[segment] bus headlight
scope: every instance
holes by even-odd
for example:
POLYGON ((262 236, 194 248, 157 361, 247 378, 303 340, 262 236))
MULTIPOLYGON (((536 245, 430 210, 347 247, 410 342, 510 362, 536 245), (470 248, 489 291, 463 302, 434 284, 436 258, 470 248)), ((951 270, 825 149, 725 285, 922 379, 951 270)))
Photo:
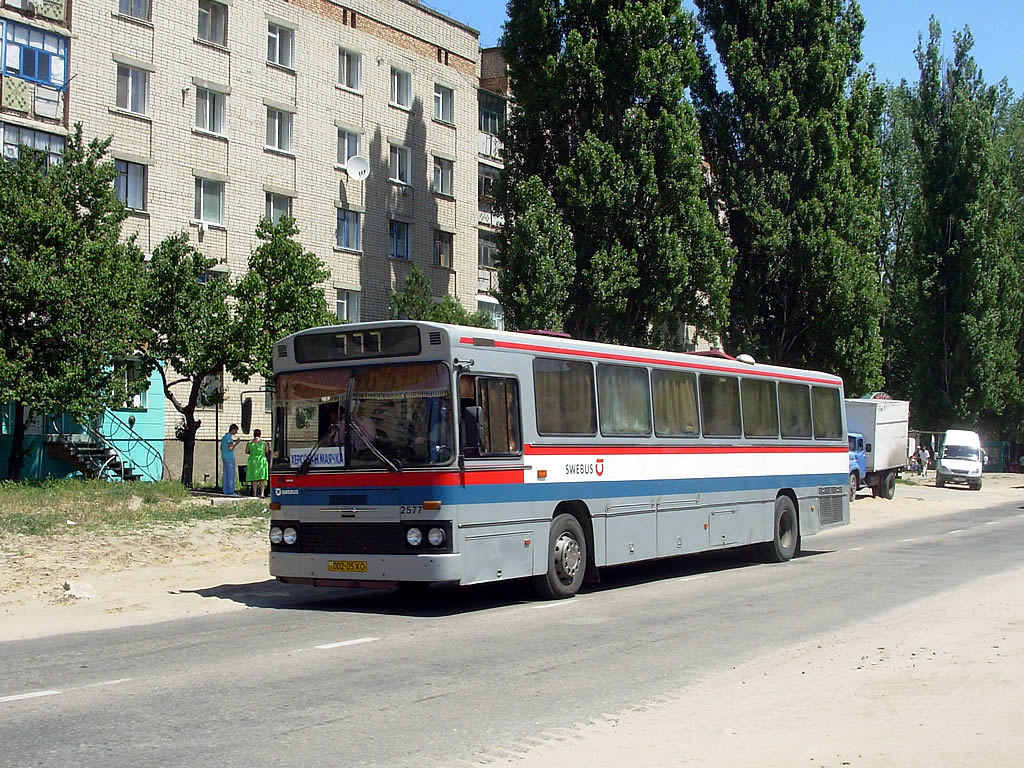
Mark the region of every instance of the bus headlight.
POLYGON ((281 544, 283 536, 282 528, 275 526, 270 529, 269 536, 270 542, 273 544, 281 544))
POLYGON ((423 540, 422 531, 416 527, 412 527, 406 530, 406 540, 409 545, 415 547, 420 546, 423 540))
POLYGON ((445 542, 445 532, 443 528, 434 527, 429 530, 427 538, 428 542, 431 546, 438 547, 442 546, 445 542))
POLYGON ((297 533, 296 529, 292 527, 284 528, 283 535, 283 542, 288 545, 292 545, 296 543, 297 539, 297 533))

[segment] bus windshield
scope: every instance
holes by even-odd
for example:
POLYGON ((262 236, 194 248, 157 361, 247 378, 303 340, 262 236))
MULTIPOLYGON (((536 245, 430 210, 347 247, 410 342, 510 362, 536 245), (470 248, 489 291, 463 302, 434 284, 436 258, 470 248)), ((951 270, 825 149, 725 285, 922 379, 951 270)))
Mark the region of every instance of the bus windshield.
POLYGON ((446 365, 439 362, 386 364, 298 371, 278 374, 275 384, 275 469, 355 468, 380 468, 397 469, 450 463, 454 457, 450 373, 446 365))

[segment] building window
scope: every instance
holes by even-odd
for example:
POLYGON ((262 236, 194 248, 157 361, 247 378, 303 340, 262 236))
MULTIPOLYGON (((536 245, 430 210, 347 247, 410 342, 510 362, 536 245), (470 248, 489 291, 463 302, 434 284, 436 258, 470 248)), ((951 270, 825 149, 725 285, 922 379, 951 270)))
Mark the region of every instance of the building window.
POLYGON ((388 253, 389 257, 400 259, 409 260, 410 256, 410 228, 408 223, 395 220, 391 220, 389 224, 389 249, 388 253))
POLYGON ((356 251, 361 251, 360 222, 360 213, 356 211, 338 208, 337 215, 336 246, 341 249, 356 251))
MULTIPOLYGON (((148 377, 144 375, 140 362, 136 360, 126 360, 116 364, 117 371, 123 382, 126 392, 136 387, 140 380, 148 381, 148 377)), ((149 392, 145 389, 138 394, 130 395, 123 405, 121 410, 146 410, 149 392)))
POLYGON ((196 177, 195 182, 195 219, 202 222, 216 224, 222 224, 224 197, 224 183, 196 177))
POLYGON ((434 257, 434 264, 443 267, 452 268, 453 248, 453 241, 454 237, 453 233, 436 230, 434 232, 434 245, 433 249, 434 257))
POLYGON ((453 161, 436 157, 434 159, 433 188, 434 193, 450 196, 454 193, 452 191, 453 185, 453 161))
POLYGON ((361 69, 362 55, 358 53, 347 50, 343 48, 339 48, 339 69, 338 84, 345 88, 356 91, 360 91, 362 87, 361 80, 361 69))
POLYGON ((481 163, 478 167, 478 198, 479 202, 489 204, 493 202, 494 196, 494 188, 498 182, 500 175, 500 171, 496 168, 481 163))
POLYGON ((225 133, 226 98, 225 94, 198 87, 196 93, 196 128, 220 135, 225 133))
POLYGON ((292 129, 293 115, 289 112, 271 107, 267 107, 267 116, 266 145, 271 148, 288 152, 292 151, 292 129))
POLYGON ((336 310, 336 314, 339 320, 354 323, 360 321, 361 292, 342 289, 337 289, 336 310))
POLYGON ((276 225, 282 216, 291 216, 291 208, 292 198, 286 195, 269 192, 266 192, 265 215, 272 223, 276 225))
POLYGON ((340 166, 345 167, 349 158, 360 154, 360 134, 354 131, 338 128, 337 163, 340 166))
POLYGON ((19 159, 22 146, 46 154, 46 166, 61 162, 65 139, 61 136, 5 123, 2 127, 3 141, 3 159, 14 162, 19 159))
POLYGON ((149 73, 143 70, 119 64, 117 68, 117 84, 116 103, 118 108, 139 114, 147 114, 148 90, 148 81, 149 73))
POLYGON ((150 4, 149 0, 119 0, 118 9, 120 14, 148 21, 150 18, 150 4))
POLYGON ((435 83, 434 90, 434 119, 448 123, 452 123, 453 107, 453 89, 435 83))
POLYGON ((390 100, 391 104, 407 108, 411 107, 412 99, 411 74, 391 66, 391 75, 390 100))
POLYGON ((395 182, 406 184, 411 184, 411 154, 409 148, 397 145, 390 145, 389 180, 395 182))
POLYGON ((199 0, 198 9, 198 30, 197 35, 199 39, 222 46, 226 46, 227 17, 228 13, 227 6, 212 0, 199 0))
POLYGON ((121 160, 115 160, 115 167, 117 174, 115 181, 115 188, 118 199, 130 209, 142 211, 146 210, 146 193, 147 169, 145 165, 121 160))
POLYGON ((267 61, 289 69, 293 68, 294 48, 294 30, 270 23, 268 27, 267 61))
POLYGON ((495 233, 480 231, 478 234, 478 266, 488 268, 496 268, 497 244, 497 236, 495 233))
POLYGON ((479 312, 486 313, 490 318, 492 326, 495 330, 505 330, 505 320, 503 311, 501 305, 492 301, 488 301, 478 300, 477 308, 479 312))
POLYGON ((6 42, 2 70, 4 74, 48 86, 62 88, 66 81, 67 39, 35 28, 7 21, 5 37, 6 42))
POLYGON ((500 135, 505 125, 506 101, 499 96, 482 91, 478 91, 479 131, 494 135, 500 135))

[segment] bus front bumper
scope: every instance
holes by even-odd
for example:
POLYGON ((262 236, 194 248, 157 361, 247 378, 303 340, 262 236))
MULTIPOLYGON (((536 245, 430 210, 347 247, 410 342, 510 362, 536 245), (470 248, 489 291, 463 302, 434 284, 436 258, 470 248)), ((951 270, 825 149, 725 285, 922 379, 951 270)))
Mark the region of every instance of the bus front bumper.
POLYGON ((270 574, 282 581, 293 583, 304 583, 322 586, 389 587, 401 582, 457 582, 461 580, 459 554, 348 555, 344 554, 330 555, 281 552, 271 552, 269 562, 270 574))

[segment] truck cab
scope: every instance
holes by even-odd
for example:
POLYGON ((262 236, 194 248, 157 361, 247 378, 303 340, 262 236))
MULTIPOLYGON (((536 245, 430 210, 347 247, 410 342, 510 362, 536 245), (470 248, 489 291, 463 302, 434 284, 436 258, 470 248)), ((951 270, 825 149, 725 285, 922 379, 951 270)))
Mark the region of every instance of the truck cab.
POLYGON ((852 502, 866 473, 866 455, 864 438, 862 434, 853 432, 848 432, 849 446, 849 497, 852 502))

